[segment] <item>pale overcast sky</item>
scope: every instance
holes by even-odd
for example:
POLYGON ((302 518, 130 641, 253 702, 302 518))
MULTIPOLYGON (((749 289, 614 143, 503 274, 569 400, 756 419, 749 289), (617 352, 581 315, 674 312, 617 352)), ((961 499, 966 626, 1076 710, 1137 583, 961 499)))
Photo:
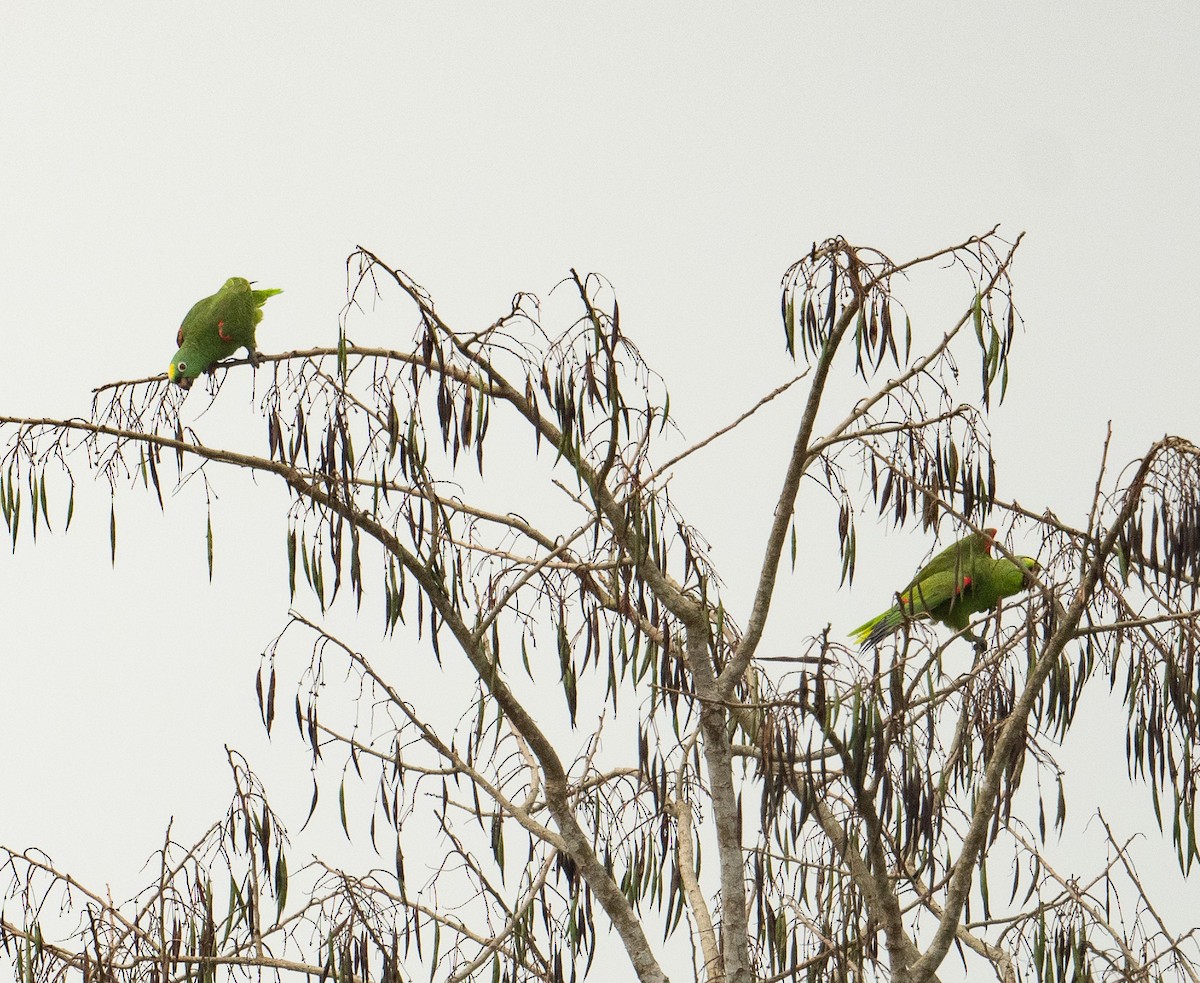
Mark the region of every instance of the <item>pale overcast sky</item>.
MULTIPOLYGON (((270 302, 258 339, 265 352, 333 343, 345 292, 345 256, 360 243, 425 284, 449 322, 470 331, 494 321, 519 289, 544 294, 571 268, 604 273, 618 290, 623 328, 667 382, 676 419, 690 438, 704 436, 791 374, 778 317, 779 275, 813 243, 836 233, 902 260, 1000 225, 1007 238, 1027 233, 1013 274, 1024 325, 1014 350, 1009 398, 991 421, 1004 496, 1083 522, 1108 418, 1114 420, 1114 459, 1125 462, 1166 431, 1200 439, 1194 253, 1199 243, 1200 7, 1190 3, 838 3, 710 4, 82 3, 9 4, 0 19, 0 302, 9 357, 0 364, 0 414, 86 415, 92 386, 165 370, 183 312, 234 274, 286 291, 270 302)), ((265 743, 251 689, 259 652, 283 624, 288 600, 278 500, 231 479, 215 506, 216 582, 206 583, 202 492, 188 488, 160 514, 152 496, 123 493, 117 569, 109 567, 106 487, 82 482, 75 529, 0 553, 5 634, 0 646, 0 842, 42 846, 82 878, 128 893, 170 816, 197 829, 222 809, 229 790, 223 743, 243 748, 264 771, 297 782, 297 827, 308 804, 307 771, 291 739, 265 743)), ((796 402, 774 409, 673 486, 678 504, 710 540, 733 601, 744 604, 797 412, 796 402), (747 482, 763 499, 750 518, 730 514, 747 503, 747 482)), ((790 617, 796 631, 847 630, 876 609, 929 543, 884 533, 866 521, 855 590, 836 592, 837 558, 780 586, 805 598, 790 617)), ((916 329, 940 333, 946 324, 920 319, 946 298, 909 295, 916 329)), ((824 503, 800 522, 822 543, 832 542, 824 503)), ((950 273, 943 287, 958 308, 970 299, 966 283, 950 273)), ((358 643, 379 643, 375 613, 358 643)), ((1124 776, 1119 739, 1109 773, 1124 776)))

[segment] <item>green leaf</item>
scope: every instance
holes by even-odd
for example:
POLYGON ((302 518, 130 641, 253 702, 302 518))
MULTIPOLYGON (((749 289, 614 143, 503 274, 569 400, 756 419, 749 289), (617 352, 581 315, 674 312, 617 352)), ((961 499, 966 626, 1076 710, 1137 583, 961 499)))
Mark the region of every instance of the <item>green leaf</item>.
POLYGON ((286 904, 288 887, 288 875, 286 858, 281 846, 277 852, 274 875, 275 889, 277 900, 277 912, 276 921, 279 921, 286 904))
POLYGON ((433 948, 430 962, 431 968, 431 980, 433 979, 436 972, 440 947, 440 930, 441 924, 440 920, 435 920, 433 932, 433 948))
POLYGON ((343 778, 339 791, 339 808, 341 823, 348 840, 350 837, 348 826, 345 796, 345 779, 343 778))
POLYGON ((387 453, 387 460, 392 459, 398 446, 400 437, 400 426, 399 417, 393 400, 389 400, 387 419, 387 428, 389 439, 387 453))
POLYGON ((31 470, 28 476, 28 480, 31 500, 31 511, 32 535, 35 542, 37 537, 39 504, 39 489, 31 470))
POLYGON ((12 524, 11 527, 13 552, 15 552, 15 548, 18 536, 21 500, 20 488, 15 488, 10 479, 9 489, 11 505, 12 524))
MULTIPOLYGON (((319 787, 315 779, 313 781, 313 792, 310 806, 310 810, 301 828, 301 831, 307 827, 308 823, 312 818, 314 814, 318 803, 319 793, 319 787)), ((299 721, 299 704, 297 701, 297 705, 298 723, 299 721)))
POLYGON ((235 925, 245 919, 245 907, 235 880, 231 872, 229 887, 229 904, 225 919, 225 931, 222 938, 222 946, 226 943, 235 925), (235 922, 235 913, 239 916, 235 922))
POLYGON ((48 500, 46 488, 45 475, 44 470, 40 477, 40 497, 43 517, 47 530, 50 530, 50 522, 48 514, 48 500))
POLYGON ((493 817, 491 827, 491 846, 494 858, 501 870, 501 876, 503 880, 504 856, 503 826, 501 816, 498 811, 493 817))
POLYGON ((847 539, 842 554, 841 575, 840 584, 852 584, 856 566, 856 533, 852 526, 848 533, 847 539))
POLYGON ((110 519, 110 539, 111 561, 113 567, 115 567, 115 554, 117 538, 117 530, 115 514, 115 502, 111 508, 110 519))
POLYGON ((325 587, 323 569, 323 555, 317 552, 317 546, 315 543, 313 549, 314 554, 313 561, 313 587, 314 591, 317 595, 322 613, 325 613, 326 605, 325 587))
POLYGON ((157 452, 153 448, 147 455, 150 477, 155 489, 158 502, 161 510, 165 509, 162 497, 160 482, 156 465, 156 460, 157 452))
POLYGON ((297 547, 295 529, 289 529, 286 542, 289 573, 289 600, 294 602, 296 571, 296 555, 297 547))
POLYGON ((576 716, 577 704, 576 674, 571 659, 571 647, 565 624, 561 619, 557 626, 557 639, 563 687, 572 724, 574 725, 576 716))
POLYGON ((399 893, 402 900, 406 900, 406 884, 405 867, 399 832, 397 832, 396 848, 395 855, 395 866, 399 893))

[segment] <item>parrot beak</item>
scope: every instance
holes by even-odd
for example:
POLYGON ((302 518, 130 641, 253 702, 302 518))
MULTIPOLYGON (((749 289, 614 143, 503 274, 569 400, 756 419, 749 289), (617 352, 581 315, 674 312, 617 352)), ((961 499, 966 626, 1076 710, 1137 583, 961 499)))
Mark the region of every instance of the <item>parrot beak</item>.
POLYGON ((168 379, 176 384, 185 391, 189 389, 193 380, 186 376, 179 374, 176 363, 172 362, 169 366, 168 371, 168 379))

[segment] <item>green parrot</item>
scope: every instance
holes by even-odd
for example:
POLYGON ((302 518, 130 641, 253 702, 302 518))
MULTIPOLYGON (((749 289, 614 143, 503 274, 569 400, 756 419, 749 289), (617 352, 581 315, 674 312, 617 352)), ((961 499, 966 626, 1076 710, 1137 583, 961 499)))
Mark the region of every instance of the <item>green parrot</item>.
MULTIPOLYGON (((992 558, 989 553, 997 530, 985 529, 956 542, 933 558, 899 593, 898 603, 852 631, 850 636, 865 649, 875 645, 898 630, 906 619, 927 618, 943 623, 957 631, 967 628, 970 615, 994 608, 1002 598, 1016 594, 1028 586, 1028 573, 1040 570, 1040 564, 1031 557, 1017 557, 1017 564, 1005 558, 992 558)), ((967 635, 978 644, 979 640, 967 635)))
POLYGON ((230 356, 239 348, 245 348, 252 363, 257 357, 255 330, 263 315, 261 308, 269 297, 281 293, 281 289, 254 290, 245 278, 234 277, 227 280, 218 292, 195 303, 184 318, 177 335, 179 349, 171 361, 168 371, 169 379, 186 390, 201 373, 210 370, 217 362, 230 356))

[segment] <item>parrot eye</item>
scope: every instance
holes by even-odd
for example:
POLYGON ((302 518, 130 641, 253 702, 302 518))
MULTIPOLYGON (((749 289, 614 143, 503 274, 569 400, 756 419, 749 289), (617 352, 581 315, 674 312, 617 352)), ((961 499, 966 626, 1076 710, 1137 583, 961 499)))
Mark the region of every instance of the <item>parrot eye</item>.
POLYGON ((186 372, 187 367, 187 363, 185 361, 181 361, 176 364, 177 373, 182 374, 186 372))

